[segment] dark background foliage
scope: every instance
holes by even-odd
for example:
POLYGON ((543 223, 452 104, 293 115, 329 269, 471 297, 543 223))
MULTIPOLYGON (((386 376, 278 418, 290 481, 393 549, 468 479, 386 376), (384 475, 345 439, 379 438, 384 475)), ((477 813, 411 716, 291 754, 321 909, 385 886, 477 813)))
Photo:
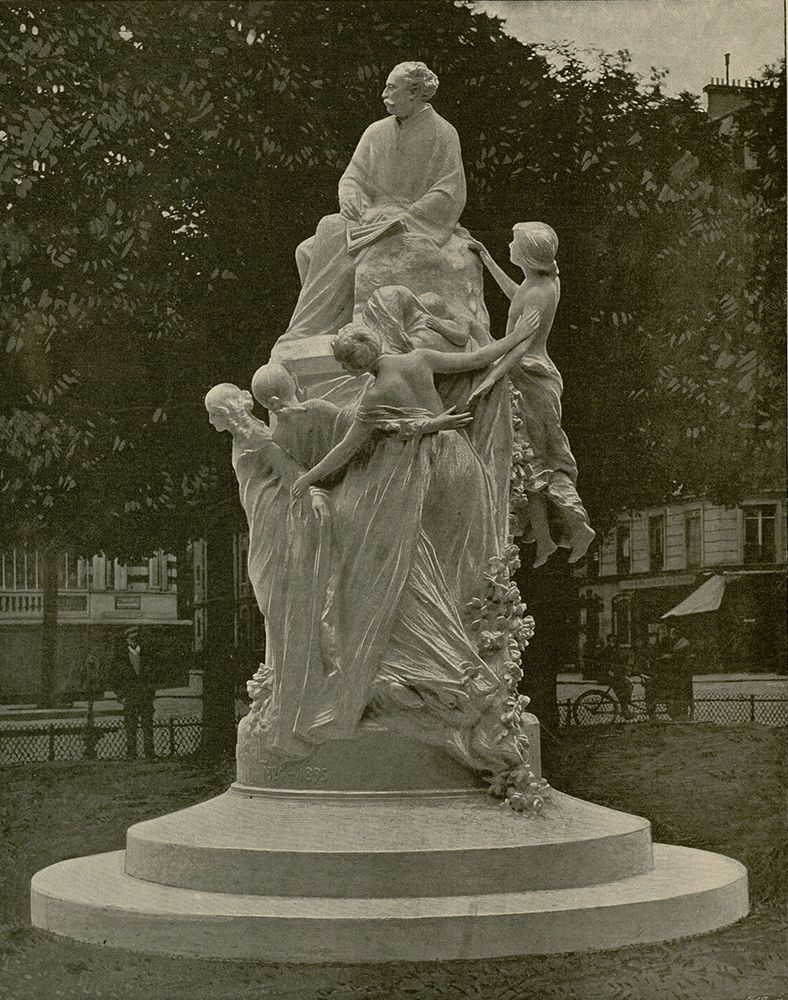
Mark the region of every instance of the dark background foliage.
MULTIPOLYGON (((383 113, 379 95, 390 67, 405 59, 424 59, 442 79, 434 105, 460 132, 470 190, 463 222, 504 263, 511 224, 526 219, 546 220, 559 232, 563 298, 550 349, 566 380, 565 424, 581 467, 581 491, 599 528, 623 508, 655 503, 683 491, 734 504, 746 490, 782 483, 784 426, 785 204, 785 70, 771 70, 735 128, 722 135, 691 94, 667 98, 658 75, 645 84, 631 71, 627 53, 601 54, 594 68, 565 45, 561 69, 550 68, 543 53, 504 34, 498 21, 451 0, 114 2, 6 4, 0 8, 0 317, 0 451, 0 531, 10 545, 25 538, 45 551, 69 546, 138 556, 161 544, 177 551, 189 538, 241 522, 224 439, 209 429, 200 400, 209 386, 225 379, 245 384, 285 326, 298 292, 293 249, 336 204, 336 182, 364 127, 383 113)), ((501 333, 507 304, 494 286, 487 293, 495 335, 501 333)))

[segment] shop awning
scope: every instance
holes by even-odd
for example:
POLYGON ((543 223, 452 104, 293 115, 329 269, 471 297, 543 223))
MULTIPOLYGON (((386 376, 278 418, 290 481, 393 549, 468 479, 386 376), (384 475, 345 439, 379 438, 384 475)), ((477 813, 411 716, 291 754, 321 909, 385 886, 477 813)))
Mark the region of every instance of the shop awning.
POLYGON ((726 584, 726 577, 714 574, 680 603, 661 616, 662 619, 716 611, 721 606, 726 584))

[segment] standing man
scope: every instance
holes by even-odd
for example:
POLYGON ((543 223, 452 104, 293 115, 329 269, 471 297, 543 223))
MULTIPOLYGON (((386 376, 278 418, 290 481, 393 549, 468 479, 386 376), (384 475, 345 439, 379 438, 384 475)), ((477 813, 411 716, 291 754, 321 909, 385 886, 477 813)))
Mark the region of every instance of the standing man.
POLYGON ((633 684, 629 676, 629 666, 627 656, 624 650, 618 645, 617 638, 614 634, 608 634, 605 646, 602 651, 603 657, 602 662, 606 677, 618 699, 625 719, 632 718, 633 714, 631 704, 633 689, 633 684))
POLYGON ((124 630, 122 640, 116 645, 113 663, 114 691, 123 704, 126 739, 126 755, 130 760, 137 756, 137 725, 138 719, 142 729, 145 757, 154 758, 153 728, 154 700, 157 684, 157 665, 148 643, 140 640, 139 629, 135 624, 124 630))
POLYGON ((355 270, 367 247, 377 240, 402 230, 428 237, 438 246, 445 244, 457 224, 465 203, 466 185, 458 132, 427 103, 438 89, 438 78, 423 62, 404 62, 392 69, 382 95, 388 116, 371 124, 364 133, 338 185, 339 213, 323 217, 314 236, 300 244, 295 255, 303 288, 282 342, 335 333, 352 319, 355 270))
POLYGON ((658 655, 664 681, 666 708, 672 720, 677 722, 684 721, 691 717, 693 709, 693 667, 689 652, 689 641, 680 634, 677 627, 671 623, 666 634, 657 645, 658 655))

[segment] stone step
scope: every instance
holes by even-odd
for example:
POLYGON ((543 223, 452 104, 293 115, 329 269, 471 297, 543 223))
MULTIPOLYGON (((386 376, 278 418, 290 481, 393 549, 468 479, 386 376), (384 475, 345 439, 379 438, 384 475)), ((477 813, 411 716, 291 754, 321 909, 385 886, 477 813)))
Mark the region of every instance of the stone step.
POLYGON ((482 792, 444 796, 383 793, 281 793, 245 795, 231 790, 218 797, 177 812, 132 826, 127 833, 126 869, 128 874, 147 881, 205 891, 273 896, 372 897, 382 895, 382 887, 395 887, 397 896, 437 896, 560 888, 604 882, 648 871, 653 865, 649 822, 551 790, 543 811, 537 816, 517 814, 482 792))
MULTIPOLYGON (((38 928, 78 940, 140 951, 214 958, 309 963, 464 959, 605 949, 668 940, 711 931, 741 919, 747 912, 747 872, 737 861, 695 849, 655 845, 655 867, 649 872, 621 880, 583 888, 432 897, 344 898, 262 896, 203 892, 140 881, 124 873, 124 851, 60 862, 38 873, 32 881, 32 922, 38 928)), ((391 881, 380 883, 381 893, 399 889, 391 881)))

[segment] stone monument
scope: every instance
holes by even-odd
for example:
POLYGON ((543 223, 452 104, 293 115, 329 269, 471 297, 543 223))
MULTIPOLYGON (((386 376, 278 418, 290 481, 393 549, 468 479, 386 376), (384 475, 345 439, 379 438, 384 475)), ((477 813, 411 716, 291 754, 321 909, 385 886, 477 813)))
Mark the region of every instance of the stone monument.
POLYGON ((252 706, 238 729, 236 782, 217 798, 128 829, 126 851, 68 860, 37 873, 32 886, 33 924, 80 940, 161 953, 297 962, 353 962, 484 957, 609 948, 702 933, 734 921, 747 913, 746 873, 739 863, 707 852, 651 844, 649 821, 575 799, 549 787, 541 774, 538 723, 520 691, 522 660, 533 626, 511 576, 519 556, 513 533, 535 541, 537 565, 562 544, 579 560, 594 537, 576 487, 576 466, 561 426, 561 379, 545 348, 560 294, 554 231, 540 222, 515 225, 511 260, 523 268, 525 283, 514 283, 458 223, 466 192, 457 132, 428 105, 438 79, 421 63, 404 63, 392 71, 383 94, 389 116, 367 129, 339 186, 340 213, 322 220, 315 235, 296 250, 303 287, 291 323, 248 390, 224 383, 209 391, 205 404, 215 429, 233 435, 232 461, 249 527, 249 576, 267 627, 266 660, 247 684, 252 706), (512 301, 506 334, 492 339, 481 287, 485 266, 512 301), (270 427, 252 414, 255 398, 275 419, 270 427))

